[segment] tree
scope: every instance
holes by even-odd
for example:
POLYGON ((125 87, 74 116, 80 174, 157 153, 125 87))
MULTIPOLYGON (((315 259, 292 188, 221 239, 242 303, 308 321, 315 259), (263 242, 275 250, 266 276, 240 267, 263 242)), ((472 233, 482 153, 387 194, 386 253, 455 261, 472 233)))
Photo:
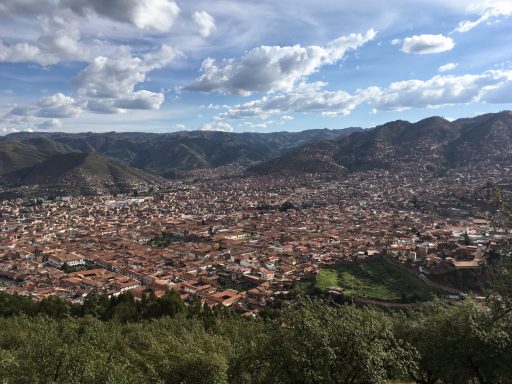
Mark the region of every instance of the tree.
POLYGON ((275 377, 274 382, 289 383, 383 383, 388 377, 401 377, 413 362, 411 357, 412 351, 407 345, 394 338, 390 319, 382 313, 370 308, 361 309, 346 305, 328 305, 320 301, 306 302, 301 309, 293 309, 286 313, 284 319, 285 326, 278 330, 278 340, 274 343, 275 377))
POLYGON ((472 242, 469 236, 467 231, 465 231, 465 233, 463 235, 463 241, 465 245, 471 245, 472 243, 472 242))
POLYGON ((108 295, 105 293, 96 293, 94 292, 87 295, 82 306, 82 315, 91 315, 96 318, 102 320, 107 320, 110 306, 110 301, 108 295))
MULTIPOLYGON (((489 258, 491 266, 490 271, 491 277, 488 288, 488 300, 493 311, 494 317, 496 321, 506 317, 512 313, 512 250, 509 243, 492 253, 489 258)), ((494 225, 510 230, 512 227, 512 200, 503 194, 501 190, 495 188, 494 194, 499 214, 494 220, 494 225)))
POLYGON ((286 212, 290 209, 295 209, 295 207, 293 203, 289 201, 286 201, 280 206, 279 211, 284 212, 286 212))
POLYGON ((417 356, 416 364, 410 366, 409 375, 416 383, 425 384, 433 384, 439 381, 445 383, 464 384, 475 381, 481 384, 511 382, 512 346, 510 329, 512 324, 509 320, 508 325, 497 327, 493 326, 491 320, 492 315, 480 305, 468 300, 450 305, 437 300, 425 304, 407 315, 396 316, 395 329, 395 336, 404 340, 416 350, 417 356))

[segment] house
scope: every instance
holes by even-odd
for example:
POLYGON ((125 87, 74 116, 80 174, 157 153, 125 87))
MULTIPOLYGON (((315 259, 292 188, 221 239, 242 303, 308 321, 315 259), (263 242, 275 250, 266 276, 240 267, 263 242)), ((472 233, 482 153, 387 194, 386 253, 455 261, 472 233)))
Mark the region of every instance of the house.
POLYGON ((85 260, 83 256, 72 253, 65 253, 63 254, 56 254, 48 256, 48 264, 56 268, 62 269, 65 264, 71 267, 81 266, 86 264, 85 260))

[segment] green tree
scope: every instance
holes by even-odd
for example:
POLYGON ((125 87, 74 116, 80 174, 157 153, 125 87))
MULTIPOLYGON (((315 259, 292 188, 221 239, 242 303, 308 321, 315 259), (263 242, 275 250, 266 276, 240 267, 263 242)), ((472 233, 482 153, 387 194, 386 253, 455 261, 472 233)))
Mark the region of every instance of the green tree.
POLYGON ((290 209, 295 209, 295 207, 293 203, 289 201, 285 201, 280 207, 279 210, 282 212, 286 212, 290 209))
POLYGON ((274 345, 274 352, 276 368, 273 382, 290 383, 383 383, 387 378, 403 376, 414 362, 412 358, 413 350, 395 338, 392 332, 392 323, 387 315, 371 308, 359 309, 353 306, 327 305, 320 301, 312 301, 305 304, 302 308, 288 312, 284 319, 284 326, 279 329, 279 336, 274 345))
POLYGON ((440 301, 423 304, 420 308, 405 316, 396 317, 396 336, 408 342, 417 352, 417 364, 410 366, 409 375, 416 383, 427 384, 433 384, 439 381, 444 383, 463 384, 476 381, 481 384, 488 383, 505 383, 511 380, 510 372, 512 353, 510 338, 511 322, 503 323, 498 328, 492 324, 492 315, 483 306, 469 300, 449 305, 440 301))

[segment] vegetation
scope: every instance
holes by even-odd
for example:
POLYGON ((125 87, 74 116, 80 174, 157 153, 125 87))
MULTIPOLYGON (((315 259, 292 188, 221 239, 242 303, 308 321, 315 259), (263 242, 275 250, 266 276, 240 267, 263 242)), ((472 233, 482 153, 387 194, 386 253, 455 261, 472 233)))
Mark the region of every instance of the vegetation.
POLYGON ((316 287, 323 291, 325 291, 331 287, 335 287, 343 289, 345 296, 352 296, 364 298, 391 301, 423 301, 432 299, 434 295, 434 291, 420 279, 407 272, 387 263, 380 259, 377 259, 361 263, 339 264, 334 268, 330 268, 322 269, 317 276, 316 283, 316 287))
MULTIPOLYGON (((115 320, 125 323, 158 318, 165 316, 171 316, 185 312, 185 306, 176 292, 170 291, 160 298, 151 294, 138 301, 134 297, 130 291, 110 298, 105 294, 91 294, 87 297, 82 305, 70 303, 55 296, 50 296, 38 302, 34 302, 29 298, 21 296, 5 294, 0 292, 0 316, 7 317, 22 315, 32 317, 43 315, 59 319, 70 317, 81 317, 92 316, 102 321, 115 320)), ((193 302, 189 311, 193 311, 196 307, 193 302)))
MULTIPOLYGON (((82 133, 76 134, 43 132, 31 133, 19 133, 8 135, 5 140, 0 140, 0 175, 24 169, 28 169, 50 159, 56 155, 80 152, 98 154, 111 159, 119 160, 133 168, 123 167, 116 162, 107 166, 115 170, 109 170, 95 158, 91 159, 92 167, 104 172, 114 173, 117 171, 137 177, 145 177, 143 172, 136 172, 135 168, 169 177, 176 176, 175 171, 203 168, 212 168, 235 163, 246 164, 272 158, 304 144, 326 139, 335 139, 361 129, 349 128, 342 130, 312 130, 301 132, 245 133, 233 134, 214 132, 179 132, 166 134, 144 133, 82 133)), ((71 155, 70 162, 74 161, 71 155)), ((91 169, 86 164, 85 168, 91 169)))
POLYGON ((279 211, 284 212, 286 212, 291 209, 295 209, 295 207, 293 203, 289 201, 286 201, 280 206, 279 211))
POLYGON ((103 295, 93 295, 82 305, 72 305, 55 298, 33 303, 28 299, 2 294, 0 300, 0 382, 5 383, 295 383, 312 384, 410 382, 433 383, 509 383, 512 379, 512 317, 510 313, 497 318, 494 313, 471 301, 448 304, 438 301, 427 303, 412 312, 392 314, 375 309, 306 300, 296 307, 254 319, 248 319, 222 309, 203 308, 198 300, 185 307, 177 295, 170 293, 161 299, 153 297, 136 302, 130 294, 111 299, 103 295))

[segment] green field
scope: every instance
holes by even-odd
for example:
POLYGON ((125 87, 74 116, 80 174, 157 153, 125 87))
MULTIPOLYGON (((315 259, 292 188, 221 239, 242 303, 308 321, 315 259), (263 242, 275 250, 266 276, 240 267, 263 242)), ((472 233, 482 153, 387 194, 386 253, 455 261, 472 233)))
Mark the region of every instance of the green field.
POLYGON ((316 287, 325 292, 329 287, 335 287, 342 288, 345 295, 364 298, 391 301, 424 301, 433 298, 434 294, 434 290, 417 277, 395 266, 389 264, 381 260, 373 260, 365 263, 342 264, 338 265, 334 268, 322 269, 318 274, 316 280, 316 287))

